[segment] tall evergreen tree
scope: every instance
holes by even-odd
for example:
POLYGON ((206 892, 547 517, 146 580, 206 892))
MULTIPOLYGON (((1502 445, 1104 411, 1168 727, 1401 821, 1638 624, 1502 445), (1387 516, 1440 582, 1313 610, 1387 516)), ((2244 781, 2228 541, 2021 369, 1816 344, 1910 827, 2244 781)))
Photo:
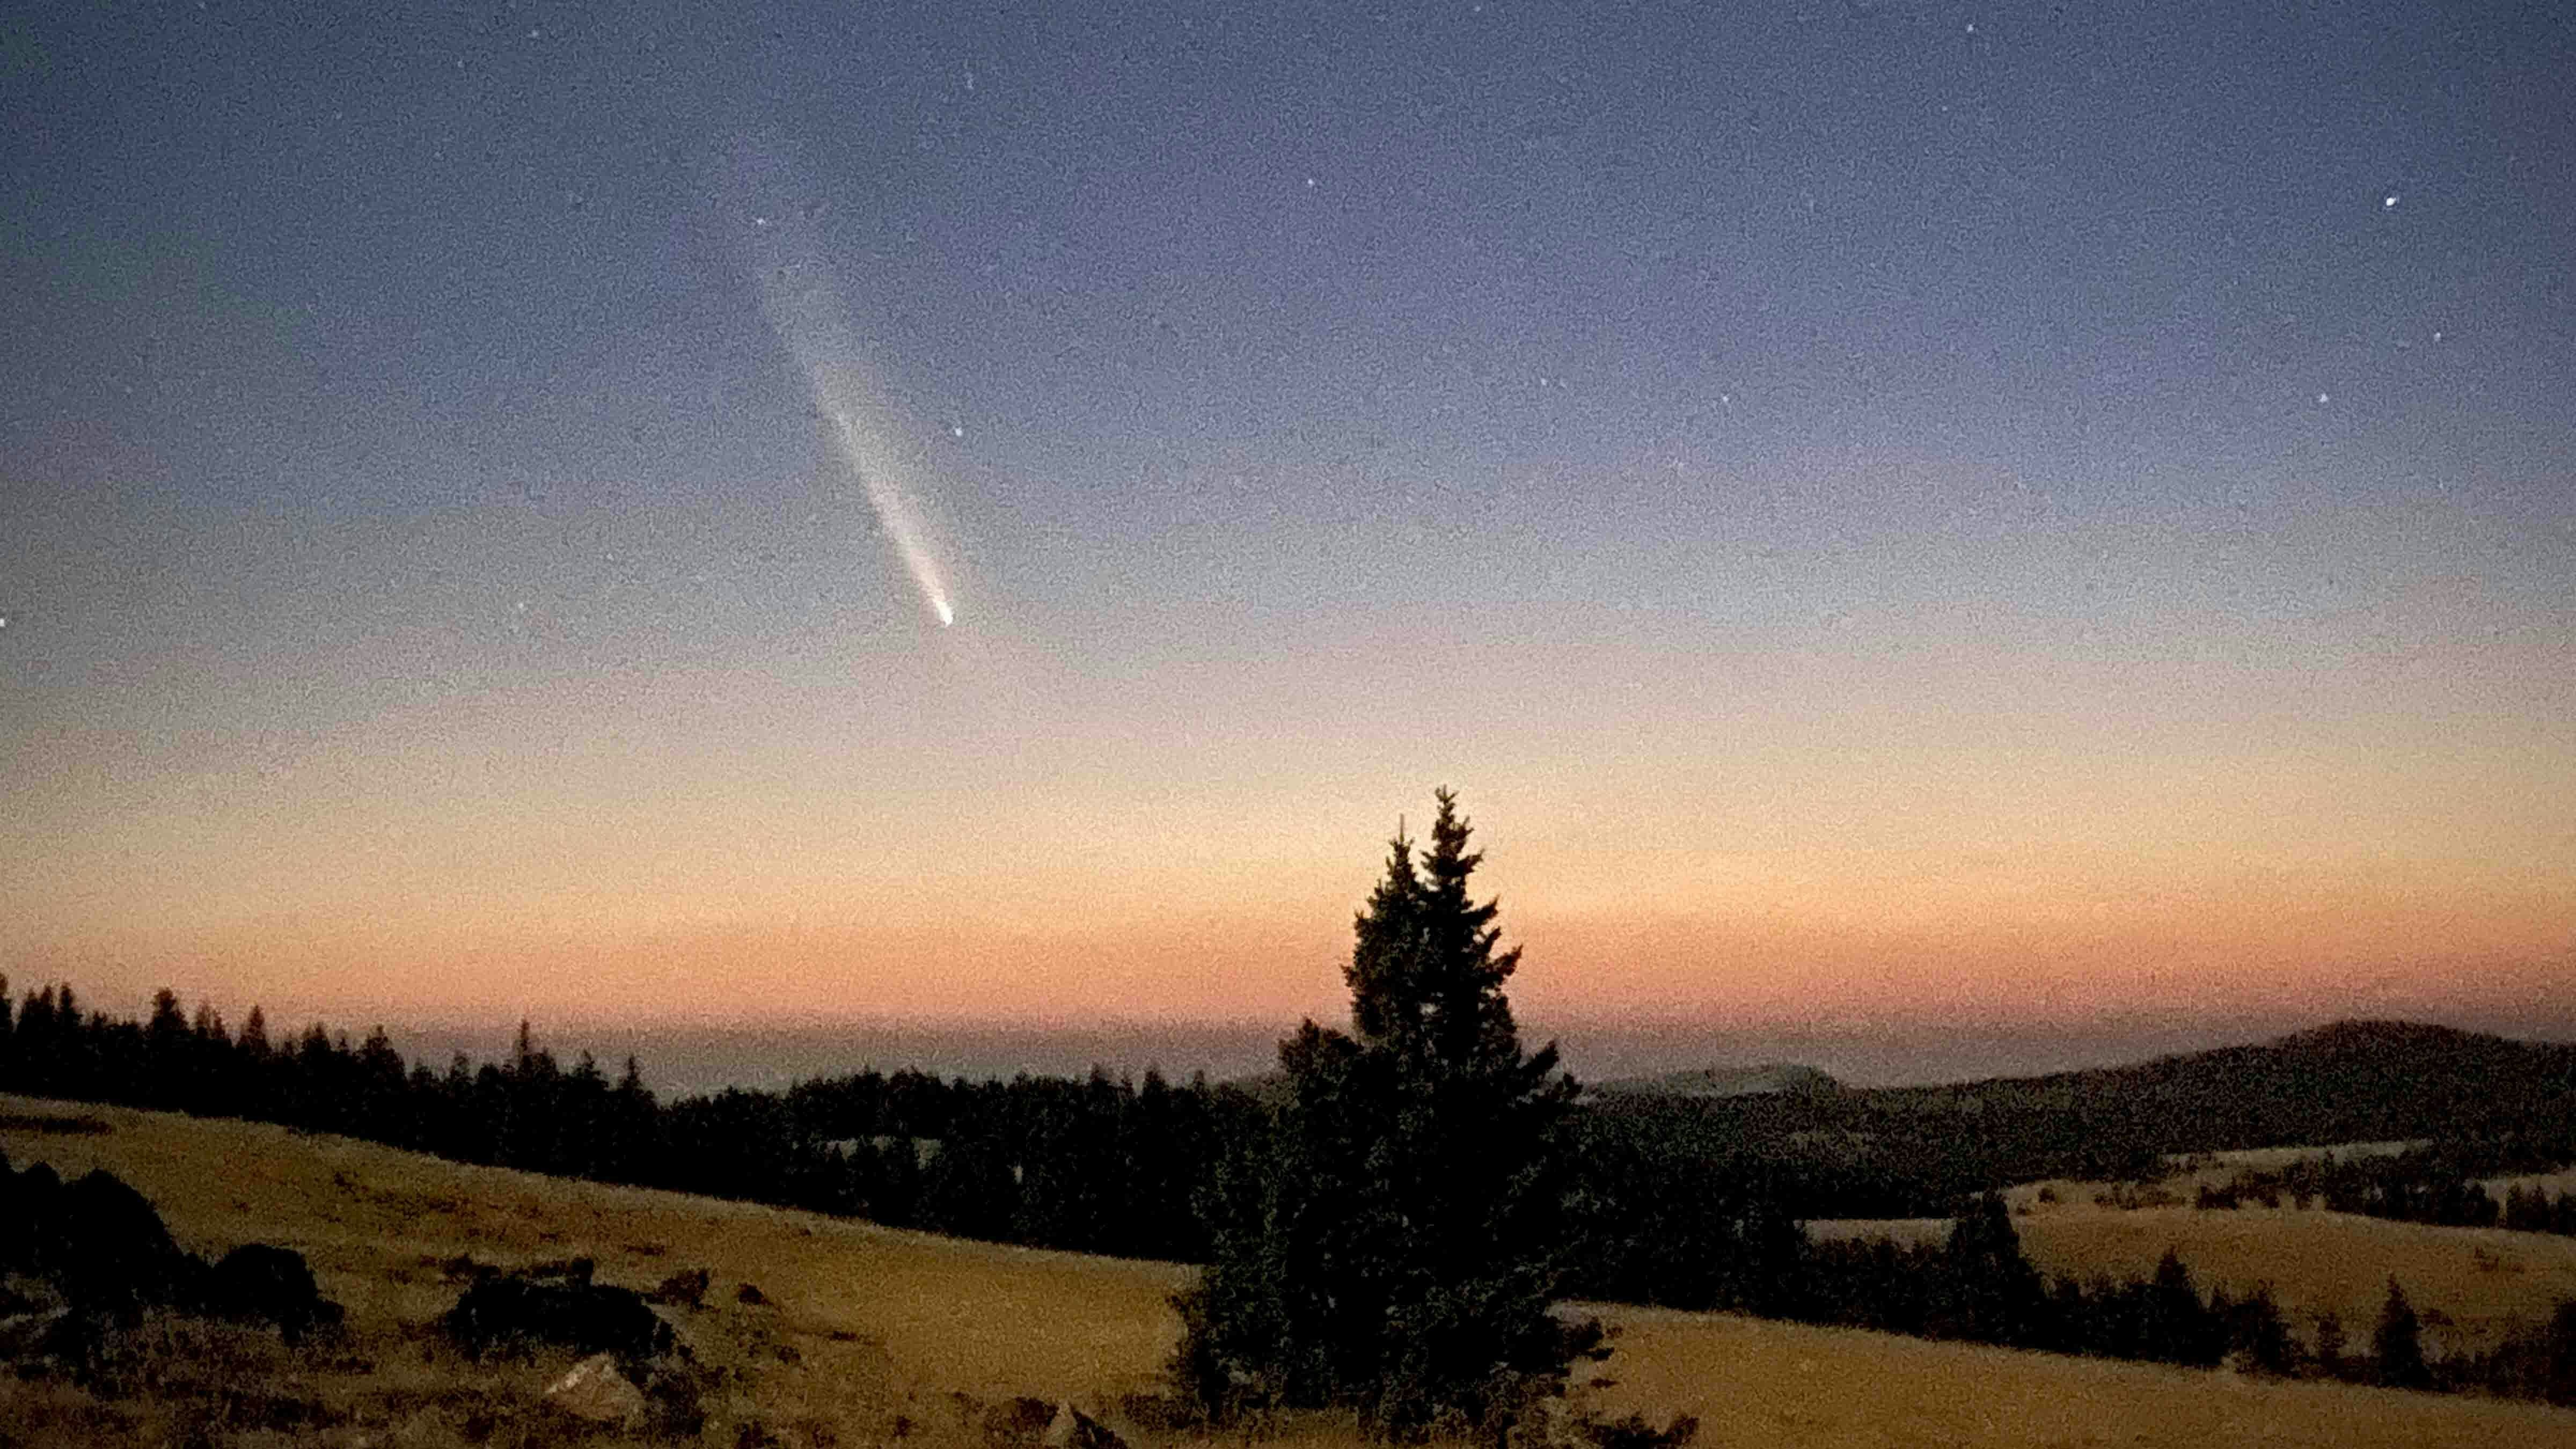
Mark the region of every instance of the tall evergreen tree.
POLYGON ((155 992, 150 1016, 144 1028, 145 1080, 141 1085, 143 1104, 168 1111, 186 1104, 193 1067, 192 1038, 176 994, 166 986, 155 992))
POLYGON ((2252 1372, 2287 1377, 2297 1368, 2297 1349, 2268 1284, 2260 1284, 2248 1298, 2234 1304, 2228 1323, 2230 1351, 2239 1356, 2245 1368, 2252 1372))
POLYGON ((2377 1380, 2382 1386, 2417 1389, 2432 1387, 2432 1376, 2422 1350, 2419 1318, 2394 1275, 2388 1280, 2388 1292, 2374 1336, 2377 1380))
POLYGON ((2224 1357, 2226 1346, 2224 1314, 2204 1302, 2176 1249, 2167 1247, 2145 1291, 2140 1350, 2144 1358, 2198 1367, 2213 1367, 2224 1357))
POLYGON ((1961 1206, 1942 1252, 1930 1327, 1934 1335, 2015 1346, 2032 1346, 2039 1340, 2046 1301, 2043 1283, 2023 1252, 2006 1203, 1999 1194, 1987 1193, 1961 1206))
POLYGON ((1547 1311, 1561 1274, 1562 1190, 1557 1133, 1576 1086, 1558 1070, 1555 1046, 1525 1053, 1504 990, 1520 952, 1498 950, 1497 903, 1473 901, 1467 884, 1482 857, 1467 848, 1471 828, 1444 788, 1425 853, 1399 832, 1380 881, 1355 923, 1350 1034, 1307 1023, 1279 1049, 1293 1095, 1265 1144, 1228 1167, 1211 1199, 1212 1260, 1200 1288, 1180 1302, 1189 1332, 1178 1367, 1213 1410, 1243 1395, 1294 1406, 1351 1405, 1376 1433, 1410 1439, 1444 1426, 1501 1434, 1535 1397, 1561 1390, 1571 1361, 1599 1343, 1597 1326, 1568 1329, 1547 1311))

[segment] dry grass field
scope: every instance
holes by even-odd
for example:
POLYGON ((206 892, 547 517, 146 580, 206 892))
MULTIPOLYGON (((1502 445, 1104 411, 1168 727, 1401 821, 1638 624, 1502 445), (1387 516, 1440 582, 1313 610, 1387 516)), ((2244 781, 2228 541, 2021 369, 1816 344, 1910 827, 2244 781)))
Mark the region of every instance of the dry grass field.
MULTIPOLYGON (((2144 1277, 2168 1247, 2175 1248, 2203 1287, 2222 1286, 2239 1296, 2265 1284, 2297 1323, 2323 1312, 2337 1313, 2353 1341, 2365 1340, 2394 1274, 2419 1310, 2428 1310, 2427 1349, 2491 1348, 2515 1323, 2543 1320, 2561 1299, 2576 1299, 2576 1238, 2485 1229, 2443 1228, 2291 1207, 2204 1211, 2188 1206, 2199 1184, 2222 1185, 2242 1167, 2276 1169, 2302 1157, 2386 1155, 2411 1144, 2390 1142, 2221 1153, 2153 1186, 2172 1196, 2172 1205, 2125 1209, 2098 1205, 2096 1195, 2135 1184, 2061 1181, 2025 1183, 2006 1192, 2027 1255, 2043 1272, 2058 1276, 2144 1277)), ((1882 1238, 1911 1243, 1940 1242, 1950 1229, 1947 1219, 1822 1220, 1808 1226, 1819 1240, 1882 1238)), ((2510 1181, 2576 1184, 2576 1173, 2510 1181)))
POLYGON ((2079 1446, 2489 1446, 2576 1445, 2576 1412, 2329 1385, 2264 1383, 2222 1374, 2070 1358, 1729 1317, 1624 1308, 1606 1311, 1622 1328, 1611 1370, 1618 1383, 1602 1397, 1609 1412, 1694 1413, 1704 1425, 1694 1449, 1753 1449, 1757 1446, 1984 1446, 2037 1449, 2079 1446))
POLYGON ((2046 1273, 2143 1277, 2169 1245, 2176 1249, 2204 1287, 2219 1283, 2238 1295, 2268 1282, 2281 1305, 2296 1316, 2334 1311, 2357 1340, 2365 1338, 2384 1301, 2388 1277, 2395 1274, 2427 1321, 2426 1348, 2434 1353, 2493 1346, 2514 1323, 2543 1320, 2561 1299, 2576 1298, 2576 1239, 2490 1229, 2443 1228, 2292 1208, 2221 1211, 2163 1208, 2121 1212, 2086 1208, 2019 1219, 2028 1255, 2046 1273))
MULTIPOLYGON (((1113 1412, 1124 1395, 1150 1389, 1178 1327, 1163 1300, 1189 1270, 960 1242, 794 1213, 449 1164, 373 1146, 261 1126, 0 1098, 0 1117, 94 1117, 112 1130, 82 1135, 0 1128, 0 1146, 16 1164, 47 1160, 66 1176, 103 1165, 151 1196, 185 1247, 209 1253, 255 1238, 306 1252, 327 1293, 352 1309, 347 1339, 321 1352, 288 1352, 270 1332, 167 1321, 153 1325, 127 1378, 136 1395, 103 1401, 56 1382, 0 1378, 0 1445, 162 1444, 422 1449, 622 1441, 556 1414, 541 1399, 570 1356, 469 1364, 426 1327, 458 1294, 442 1265, 461 1252, 505 1266, 581 1254, 596 1258, 602 1280, 644 1287, 685 1266, 712 1269, 716 1292, 682 1326, 717 1381, 699 1443, 736 1449, 840 1449, 893 1444, 982 1449, 984 1408, 1009 1396, 1066 1397, 1113 1412), (757 1284, 768 1304, 737 1303, 740 1284, 757 1284)), ((1602 1308, 1622 1337, 1597 1402, 1610 1413, 1697 1414, 1701 1446, 1954 1445, 2576 1445, 2576 1412, 2333 1386, 2280 1384, 1709 1316, 1602 1308)), ((1271 1426, 1266 1443, 1352 1449, 1348 1426, 1312 1421, 1271 1426)), ((1188 1435, 1119 1424, 1142 1449, 1188 1443, 1188 1435)))

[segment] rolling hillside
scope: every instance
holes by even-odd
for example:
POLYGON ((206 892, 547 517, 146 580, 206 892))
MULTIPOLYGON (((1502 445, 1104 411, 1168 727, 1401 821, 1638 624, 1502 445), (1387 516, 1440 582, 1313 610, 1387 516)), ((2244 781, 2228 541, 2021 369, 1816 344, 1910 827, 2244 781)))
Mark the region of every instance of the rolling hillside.
POLYGON ((2215 1151, 2306 1143, 2418 1138, 2466 1131, 2497 1132, 2565 1131, 2576 1118, 2576 1046, 2522 1041, 2438 1026, 2388 1021, 2343 1021, 2263 1043, 2167 1057, 2136 1065, 1868 1094, 1872 1106, 1891 1112, 2070 1113, 2164 1143, 2166 1152, 2215 1151))
POLYGON ((1587 1096, 1591 1129, 1688 1155, 1763 1159, 1797 1195, 1796 1212, 1807 1217, 1905 1217, 1944 1214, 1959 1194, 2045 1179, 2134 1179, 2159 1174, 2171 1156, 2342 1142, 2400 1140, 2519 1140, 2541 1156, 2576 1157, 2576 1046, 2524 1042, 2441 1027, 2387 1022, 2343 1022, 2264 1043, 2180 1055, 2128 1066, 1925 1087, 1719 1093, 1690 1089, 1690 1074, 1587 1096))
MULTIPOLYGON (((779 1210, 477 1168, 282 1128, 7 1099, 0 1146, 16 1164, 43 1160, 66 1174, 107 1166, 158 1202, 181 1244, 202 1253, 257 1238, 304 1251, 329 1294, 351 1308, 350 1341, 331 1353, 299 1358, 256 1336, 173 1337, 156 1381, 174 1398, 101 1404, 55 1382, 0 1379, 0 1441, 31 1444, 153 1443, 179 1437, 208 1404, 269 1406, 265 1427, 203 1435, 205 1443, 444 1446, 598 1440, 552 1417, 539 1398, 563 1360, 468 1364, 424 1326, 457 1296, 448 1267, 460 1253, 503 1266, 579 1254, 596 1257, 602 1280, 644 1287, 679 1266, 710 1268, 719 1291, 681 1326, 724 1384, 699 1442, 812 1449, 894 1441, 981 1449, 986 1410, 1014 1394, 1073 1399, 1105 1411, 1140 1449, 1195 1441, 1116 1414, 1124 1396, 1150 1390, 1177 1328, 1164 1300, 1189 1269, 959 1242, 779 1210), (67 1120, 97 1121, 106 1131, 41 1130, 67 1120), (735 1301, 746 1282, 767 1302, 735 1301)), ((1697 1413, 1701 1446, 2207 1444, 2399 1446, 2576 1444, 2576 1412, 2321 1385, 2292 1385, 1708 1316, 1602 1308, 1621 1337, 1598 1403, 1609 1412, 1697 1413)), ((1274 1427, 1286 1443, 1350 1446, 1347 1427, 1295 1420, 1274 1427)))

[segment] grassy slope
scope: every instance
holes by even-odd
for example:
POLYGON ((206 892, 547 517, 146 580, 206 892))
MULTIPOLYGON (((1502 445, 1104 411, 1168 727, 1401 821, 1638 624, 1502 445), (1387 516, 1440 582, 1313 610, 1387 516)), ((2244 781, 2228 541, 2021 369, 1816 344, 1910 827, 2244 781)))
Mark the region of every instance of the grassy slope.
MULTIPOLYGON (((2437 1352, 2493 1346, 2512 1325, 2543 1320, 2561 1299, 2576 1298, 2576 1239, 2490 1229, 2452 1229, 2291 1208, 2205 1212, 2177 1207, 2118 1211, 2084 1205, 2042 1209, 2016 1221, 2027 1256, 2050 1276, 2135 1278, 2149 1275, 2165 1249, 2174 1248, 2204 1288, 2219 1284, 2240 1296, 2268 1283, 2276 1300, 2304 1327, 2305 1317, 2330 1310, 2342 1319, 2349 1339, 2360 1344, 2377 1318, 2393 1273, 2418 1309, 2438 1310, 2450 1323, 2434 1325, 2428 1346, 2437 1352)), ((1939 1242, 1950 1229, 1946 1219, 1833 1220, 1810 1225, 1820 1238, 1939 1242)))
MULTIPOLYGON (((966 1396, 1065 1395, 1102 1405, 1150 1384, 1177 1328, 1163 1300, 1188 1270, 966 1243, 761 1208, 465 1167, 338 1139, 295 1136, 277 1128, 0 1099, 0 1114, 78 1113, 112 1122, 113 1133, 73 1136, 0 1130, 12 1162, 49 1161, 66 1174, 105 1165, 154 1198, 184 1245, 208 1252, 256 1237, 305 1250, 329 1293, 351 1306, 359 1363, 305 1385, 349 1417, 321 1442, 542 1442, 523 1406, 562 1364, 464 1366, 418 1327, 455 1298, 435 1263, 460 1251, 505 1264, 586 1252, 608 1281, 645 1285, 678 1266, 711 1267, 721 1301, 685 1324, 704 1356, 733 1370, 704 1442, 729 1443, 755 1417, 792 1445, 883 1443, 907 1420, 913 1442, 974 1444, 966 1396), (463 1390, 503 1404, 500 1430, 466 1428, 448 1403, 463 1390), (758 1284, 775 1306, 740 1307, 731 1292, 743 1280, 758 1284)), ((1701 1416, 1701 1446, 1904 1444, 1990 1445, 2259 1443, 2369 1446, 2576 1443, 2576 1413, 2328 1386, 2254 1384, 2215 1376, 1713 1317, 1604 1308, 1622 1333, 1605 1407, 1701 1416)), ((72 1418, 58 1389, 1 1381, 0 1437, 38 1443, 114 1439, 114 1425, 72 1418)), ((1347 1446, 1348 1433, 1312 1426, 1288 1440, 1347 1446)), ((149 1439, 148 1422, 120 1437, 149 1439)))
MULTIPOLYGON (((2488 1229, 2443 1228, 2291 1207, 2202 1211, 2183 1205, 2124 1210, 2095 1206, 2094 1195, 2121 1184, 2057 1181, 2019 1185, 2007 1192, 2027 1254, 2043 1272, 2059 1276, 2145 1277, 2168 1246, 2176 1249, 2204 1288, 2219 1284, 2240 1295, 2266 1283, 2295 1318, 2331 1311, 2342 1318, 2349 1341, 2362 1345, 2383 1304, 2388 1276, 2397 1275, 2418 1309, 2434 1309, 2451 1321, 2433 1326, 2429 1345, 2439 1352, 2492 1346, 2512 1325, 2544 1319, 2562 1299, 2576 1298, 2576 1238, 2488 1229), (2055 1192, 2054 1203, 2039 1199, 2043 1187, 2055 1192)), ((2224 1185, 2241 1166, 2274 1168, 2331 1151, 2341 1158, 2396 1152, 2409 1144, 2386 1142, 2260 1149, 2213 1154, 2213 1162, 2153 1184, 2188 1204, 2199 1185, 2224 1185)), ((1809 1225, 1819 1239, 1889 1238, 1901 1242, 1939 1242, 1948 1235, 1948 1219, 1834 1219, 1809 1225)), ((2496 1192, 2508 1181, 2576 1184, 2576 1169, 2557 1177, 2497 1179, 2496 1192)))
POLYGON ((2088 1207, 2020 1219, 2030 1255, 2045 1271, 2144 1276, 2168 1246, 2175 1247, 2204 1286, 2219 1282, 2238 1294, 2269 1282, 2278 1301, 2299 1314, 2334 1311, 2356 1343, 2365 1342, 2385 1298, 2387 1278, 2396 1275, 2419 1310, 2438 1310, 2453 1323, 2428 1330, 2428 1348, 2443 1353, 2459 1346, 2491 1347, 2513 1323, 2543 1320, 2561 1299, 2576 1298, 2576 1239, 2489 1229, 2456 1229, 2289 1208, 2202 1212, 2183 1207, 2111 1212, 2088 1207))
POLYGON ((721 1298, 750 1281, 774 1301, 773 1334, 828 1358, 834 1329, 882 1338, 898 1373, 963 1391, 1050 1394, 1141 1389, 1177 1331, 1163 1298, 1187 1280, 1188 1269, 976 1243, 751 1205, 458 1164, 348 1139, 295 1134, 275 1126, 2 1099, 7 1111, 56 1111, 106 1119, 119 1130, 98 1136, 0 1134, 13 1163, 49 1160, 67 1178, 96 1165, 113 1169, 156 1202, 184 1247, 207 1252, 257 1238, 304 1250, 328 1291, 363 1317, 423 1320, 443 1311, 457 1295, 433 1264, 463 1251, 503 1266, 580 1254, 595 1256, 602 1280, 647 1286, 680 1266, 710 1267, 721 1298), (1071 1304, 1081 1310, 1073 1323, 1057 1317, 1071 1304))

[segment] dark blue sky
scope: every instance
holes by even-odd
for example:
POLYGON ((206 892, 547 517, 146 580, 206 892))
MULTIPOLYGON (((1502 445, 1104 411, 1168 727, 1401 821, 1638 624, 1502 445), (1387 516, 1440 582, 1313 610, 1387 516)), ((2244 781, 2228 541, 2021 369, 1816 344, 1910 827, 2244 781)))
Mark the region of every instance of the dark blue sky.
POLYGON ((190 495, 306 499, 347 484, 269 456, 294 444, 242 415, 291 414, 323 448, 409 456, 435 480, 373 477, 393 505, 436 499, 456 457, 539 484, 636 475, 685 492, 740 466, 745 413, 762 402, 762 337, 725 250, 713 171, 741 137, 785 153, 803 179, 773 202, 818 213, 883 370, 937 420, 974 423, 983 467, 1073 472, 1081 523, 1117 518, 1126 471, 1228 443, 1321 473, 1319 492, 1676 446, 1736 461, 1795 447, 1921 443, 2099 476, 2097 489, 2191 497, 2178 472, 2325 458, 2404 488, 2472 435, 2502 472, 2564 467, 2575 138, 2560 86, 2576 56, 2566 16, 2534 6, 1818 5, 1103 7, 778 7, 768 21, 534 5, 417 15, 258 7, 78 7, 12 27, 9 314, 15 445, 105 393, 159 435, 238 447, 240 462, 190 495))
MULTIPOLYGON (((46 856, 39 909, 0 952, 183 958, 224 989, 369 994, 332 922, 374 914, 630 961, 621 931, 778 928, 779 905, 959 868, 924 841, 1001 840, 991 798, 1043 801, 1025 839, 984 866, 1032 902, 1243 884, 1169 869, 1181 842, 1255 807, 1313 816, 1256 895, 1336 901, 1360 888, 1325 872, 1437 777, 1491 789, 1540 846, 1522 895, 1567 917, 1724 915, 1909 875, 1904 860, 1964 834, 2013 859, 2299 878, 2379 905, 2495 886, 2523 976, 2571 970, 2569 917, 2528 904, 2571 882, 2576 841, 2528 802, 2576 779, 2568 727, 2576 570, 2575 17, 2552 5, 1803 3, 1730 5, 40 7, 0 24, 0 699, 19 850, 46 856), (816 362, 778 330, 777 288, 824 300, 924 560, 834 443, 816 362), (1650 792, 1643 832, 1752 841, 1612 885, 1613 820, 1650 792), (235 957, 288 919, 318 933, 304 975, 264 976, 235 957), (134 889, 233 873, 257 885, 145 895, 161 934, 129 938, 134 889), (955 595, 959 629, 924 632, 928 566, 955 595), (651 863, 583 840, 684 833, 651 863), (496 814, 518 822, 487 861, 463 843, 496 814), (1104 839, 1109 887, 1061 874, 1104 839)), ((1716 1013, 1742 1006, 1678 949, 1629 999, 1716 1013)), ((1855 957, 1766 940, 1748 951, 1799 982, 1855 957)), ((2150 947, 2056 944, 2069 983, 2150 947)), ((947 921, 931 891, 851 915, 947 921)), ((974 1000, 889 989, 883 1010, 976 1009, 974 1000)), ((2192 1009, 2153 973, 2128 981, 2141 1005, 2192 1009)), ((1945 982, 2019 951, 1981 937, 1945 982)), ((1294 997, 1282 963, 1242 999, 1294 997)))

